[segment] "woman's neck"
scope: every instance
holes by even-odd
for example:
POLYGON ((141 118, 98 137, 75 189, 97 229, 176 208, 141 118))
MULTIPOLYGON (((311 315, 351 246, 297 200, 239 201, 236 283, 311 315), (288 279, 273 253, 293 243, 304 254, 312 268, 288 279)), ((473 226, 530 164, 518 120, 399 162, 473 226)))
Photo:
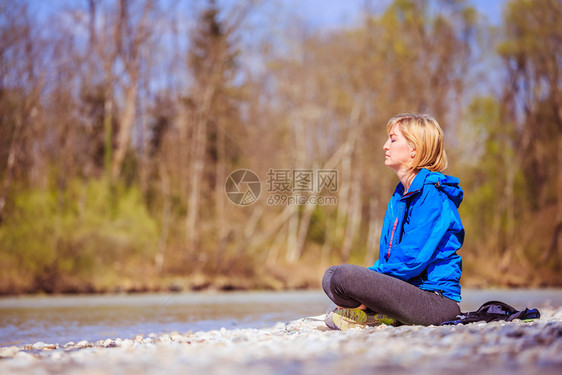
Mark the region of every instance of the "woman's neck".
POLYGON ((416 172, 409 170, 400 170, 396 172, 396 173, 400 181, 404 187, 404 193, 405 195, 408 191, 414 179, 417 174, 417 170, 416 172))

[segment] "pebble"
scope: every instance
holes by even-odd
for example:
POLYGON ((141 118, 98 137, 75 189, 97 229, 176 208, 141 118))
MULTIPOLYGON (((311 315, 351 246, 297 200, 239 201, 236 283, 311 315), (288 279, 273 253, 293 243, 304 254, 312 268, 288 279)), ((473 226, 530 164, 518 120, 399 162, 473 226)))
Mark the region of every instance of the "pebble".
POLYGON ((32 345, 31 344, 31 349, 40 350, 46 348, 48 345, 43 342, 38 342, 32 345))
POLYGON ((15 356, 21 349, 19 347, 15 346, 11 346, 9 347, 1 347, 0 350, 0 358, 7 358, 15 356))
POLYGON ((183 341, 184 339, 185 338, 181 335, 177 333, 173 333, 175 334, 170 335, 170 339, 173 341, 183 341))
POLYGON ((80 340, 77 344, 73 345, 77 348, 82 348, 91 347, 90 343, 88 341, 84 340, 81 341, 80 340))

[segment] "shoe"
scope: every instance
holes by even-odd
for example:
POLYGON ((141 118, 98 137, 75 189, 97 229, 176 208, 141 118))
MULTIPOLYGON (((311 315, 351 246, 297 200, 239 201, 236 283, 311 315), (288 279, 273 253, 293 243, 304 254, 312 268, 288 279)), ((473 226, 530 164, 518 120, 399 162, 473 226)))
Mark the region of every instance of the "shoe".
POLYGON ((353 309, 343 308, 332 311, 326 318, 325 323, 329 328, 341 330, 345 330, 353 328, 364 328, 370 326, 377 326, 382 324, 389 325, 398 325, 398 322, 393 318, 387 315, 370 312, 358 309, 353 309))

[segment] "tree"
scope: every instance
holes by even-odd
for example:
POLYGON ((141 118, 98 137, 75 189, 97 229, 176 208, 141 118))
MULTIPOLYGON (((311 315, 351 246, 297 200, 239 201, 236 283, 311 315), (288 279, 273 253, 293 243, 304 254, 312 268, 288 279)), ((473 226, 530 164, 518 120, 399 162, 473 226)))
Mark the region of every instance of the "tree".
POLYGON ((0 174, 2 181, 0 188, 0 224, 4 217, 4 212, 12 184, 15 178, 22 179, 29 178, 28 171, 33 165, 33 158, 29 151, 33 146, 33 140, 30 136, 31 128, 39 113, 40 94, 44 84, 43 77, 45 72, 41 70, 38 45, 42 42, 35 30, 31 16, 26 5, 13 2, 0 3, 0 138, 0 174), (17 177, 18 167, 21 167, 20 174, 17 177))
POLYGON ((504 60, 508 74, 510 94, 508 98, 512 109, 512 117, 519 123, 520 143, 520 158, 529 186, 535 210, 541 210, 549 206, 551 200, 555 200, 556 212, 550 242, 542 258, 543 262, 553 255, 558 253, 558 264, 562 266, 562 197, 560 193, 562 187, 562 51, 560 47, 562 39, 562 2, 555 0, 514 0, 507 5, 505 20, 505 40, 500 47, 499 51, 504 60), (554 163, 552 155, 556 156, 554 163))
POLYGON ((120 175, 124 159, 130 144, 131 132, 135 119, 139 89, 140 67, 143 49, 148 48, 148 44, 151 34, 151 30, 149 27, 150 18, 149 18, 153 5, 153 1, 145 1, 142 7, 142 11, 139 19, 134 22, 133 17, 130 13, 131 9, 128 0, 120 0, 118 21, 115 24, 115 40, 117 55, 120 56, 124 68, 123 77, 120 81, 124 95, 123 100, 123 108, 121 112, 115 152, 112 162, 112 177, 116 178, 120 175))
POLYGON ((220 19, 220 11, 215 1, 211 0, 201 14, 191 40, 191 44, 188 55, 188 64, 193 76, 193 85, 192 94, 187 98, 189 118, 193 120, 193 134, 190 147, 190 160, 191 164, 189 176, 190 184, 186 222, 186 231, 190 249, 196 249, 199 243, 200 227, 199 223, 201 206, 204 200, 212 202, 212 198, 204 194, 208 187, 214 193, 217 240, 220 244, 224 235, 224 185, 227 158, 240 153, 237 149, 227 148, 227 134, 238 121, 239 115, 234 104, 236 97, 233 81, 235 77, 237 51, 232 41, 233 33, 244 15, 243 11, 226 18, 233 20, 230 24, 220 19), (231 153, 227 155, 229 149, 231 153))

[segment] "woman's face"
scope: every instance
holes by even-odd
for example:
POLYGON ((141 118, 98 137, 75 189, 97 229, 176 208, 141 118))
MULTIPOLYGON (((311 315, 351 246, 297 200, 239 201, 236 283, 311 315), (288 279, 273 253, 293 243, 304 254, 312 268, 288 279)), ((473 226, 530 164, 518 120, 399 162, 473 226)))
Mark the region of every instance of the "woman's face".
POLYGON ((383 148, 385 152, 385 165, 397 172, 402 169, 407 169, 409 163, 412 159, 412 153, 415 153, 415 149, 410 145, 400 130, 399 126, 395 125, 389 133, 388 139, 384 145, 383 148))

